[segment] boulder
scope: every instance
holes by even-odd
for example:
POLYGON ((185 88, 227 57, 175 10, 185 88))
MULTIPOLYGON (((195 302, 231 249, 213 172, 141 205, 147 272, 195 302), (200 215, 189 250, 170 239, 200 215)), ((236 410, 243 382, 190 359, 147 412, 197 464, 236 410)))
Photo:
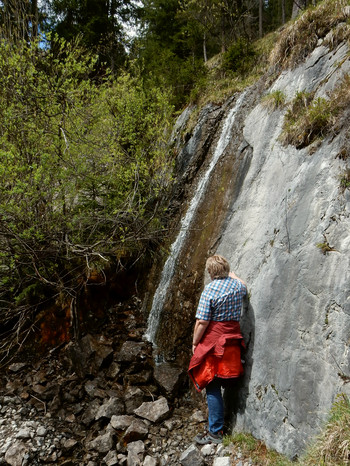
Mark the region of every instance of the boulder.
POLYGON ((159 364, 155 365, 154 370, 154 377, 159 385, 163 390, 168 397, 174 396, 179 385, 181 381, 181 376, 184 372, 183 369, 168 362, 166 362, 159 364))
POLYGON ((146 438, 148 433, 148 426, 146 423, 139 419, 134 419, 126 431, 123 438, 126 443, 128 443, 133 442, 138 440, 142 440, 146 438))
POLYGON ((102 405, 99 408, 95 416, 95 420, 98 420, 102 418, 106 418, 110 419, 114 415, 123 414, 125 409, 124 404, 124 403, 121 399, 112 397, 102 405))
POLYGON ((192 445, 185 450, 181 455, 179 460, 181 465, 184 466, 203 466, 204 464, 204 460, 199 450, 196 446, 192 444, 192 445))
POLYGON ((125 415, 113 415, 110 420, 110 424, 113 428, 114 429, 118 431, 123 431, 127 429, 135 419, 133 416, 125 415))
POLYGON ((166 418, 170 411, 167 401, 163 396, 157 400, 153 402, 145 402, 138 408, 134 410, 135 414, 143 418, 155 423, 160 421, 166 418))
POLYGON ((88 444, 88 449, 91 450, 95 450, 100 453, 106 453, 110 451, 113 447, 115 443, 114 441, 114 437, 113 433, 109 432, 106 433, 97 437, 88 444))
POLYGON ((28 446, 21 442, 14 442, 7 450, 5 454, 5 461, 11 466, 21 466, 24 458, 29 449, 28 450, 28 446))
POLYGON ((145 350, 145 342, 138 342, 127 340, 122 346, 119 352, 116 354, 115 359, 118 362, 134 362, 139 359, 143 359, 146 357, 145 350))
POLYGON ((106 366, 113 360, 113 349, 105 339, 97 339, 88 333, 87 335, 77 342, 72 342, 67 345, 66 350, 69 359, 74 370, 79 377, 83 377, 87 375, 96 375, 102 366, 106 366))
POLYGON ((127 449, 128 453, 127 460, 127 465, 130 466, 141 466, 143 462, 145 447, 144 443, 140 440, 136 441, 128 444, 127 449))
POLYGON ((135 409, 139 407, 141 405, 145 398, 145 394, 144 393, 140 388, 136 387, 128 387, 126 391, 124 396, 125 408, 126 413, 129 414, 133 413, 135 409))

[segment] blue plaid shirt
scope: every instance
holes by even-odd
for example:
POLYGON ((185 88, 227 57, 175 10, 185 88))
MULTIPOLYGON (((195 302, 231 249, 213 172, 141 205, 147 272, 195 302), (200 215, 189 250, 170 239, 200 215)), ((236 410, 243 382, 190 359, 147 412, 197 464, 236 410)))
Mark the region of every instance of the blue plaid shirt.
POLYGON ((245 285, 238 280, 228 277, 227 278, 215 279, 205 287, 201 295, 196 315, 196 319, 218 321, 240 321, 241 311, 243 302, 243 298, 246 294, 247 290, 245 285))

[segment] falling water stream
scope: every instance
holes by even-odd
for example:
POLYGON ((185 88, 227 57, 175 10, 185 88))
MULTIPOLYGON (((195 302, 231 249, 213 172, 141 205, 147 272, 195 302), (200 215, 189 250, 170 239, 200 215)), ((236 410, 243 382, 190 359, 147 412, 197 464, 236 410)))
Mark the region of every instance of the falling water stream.
POLYGON ((216 164, 221 156, 224 152, 231 138, 231 130, 235 120, 235 117, 244 99, 246 93, 242 93, 238 98, 233 107, 229 112, 223 124, 221 134, 216 146, 214 154, 207 170, 199 182, 193 197, 186 213, 182 219, 179 233, 176 239, 173 243, 169 255, 162 271, 160 282, 153 297, 152 307, 148 318, 147 329, 144 337, 155 345, 156 335, 158 328, 161 312, 164 306, 171 280, 174 274, 176 262, 178 258, 197 209, 208 182, 210 176, 216 164))

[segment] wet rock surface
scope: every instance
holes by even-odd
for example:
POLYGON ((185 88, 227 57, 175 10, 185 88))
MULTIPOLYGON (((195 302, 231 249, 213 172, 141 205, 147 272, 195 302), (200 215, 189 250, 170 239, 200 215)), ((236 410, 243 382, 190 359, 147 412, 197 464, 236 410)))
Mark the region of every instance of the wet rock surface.
POLYGON ((193 444, 193 437, 205 428, 206 418, 206 405, 203 396, 190 396, 188 382, 182 382, 179 387, 179 369, 169 368, 168 377, 161 377, 162 370, 154 367, 151 344, 142 341, 143 327, 142 317, 138 309, 140 303, 136 300, 131 306, 130 312, 121 315, 120 309, 114 309, 117 325, 110 324, 105 334, 87 334, 78 342, 72 342, 36 361, 21 362, 21 355, 0 373, 0 464, 16 466, 35 465, 85 465, 89 466, 108 465, 195 465, 230 464, 216 461, 235 457, 228 447, 208 445, 200 447, 193 444))

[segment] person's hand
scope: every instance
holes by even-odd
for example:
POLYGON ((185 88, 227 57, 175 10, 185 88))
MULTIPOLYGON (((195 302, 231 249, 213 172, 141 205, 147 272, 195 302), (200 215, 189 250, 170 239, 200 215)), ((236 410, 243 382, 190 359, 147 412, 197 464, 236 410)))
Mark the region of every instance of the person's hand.
POLYGON ((194 354, 195 350, 197 346, 198 345, 192 345, 192 354, 194 354))

